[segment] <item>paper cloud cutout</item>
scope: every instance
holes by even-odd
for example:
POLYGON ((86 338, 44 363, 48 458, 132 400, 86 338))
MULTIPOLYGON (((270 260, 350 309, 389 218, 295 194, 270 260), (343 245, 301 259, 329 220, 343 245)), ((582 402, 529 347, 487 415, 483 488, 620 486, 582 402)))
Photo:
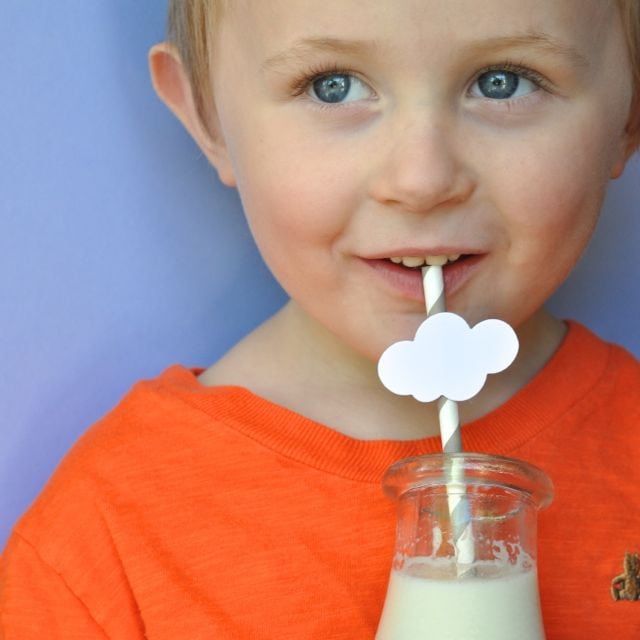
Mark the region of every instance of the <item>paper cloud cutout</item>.
POLYGON ((464 401, 476 395, 484 385, 488 374, 500 372, 512 363, 518 352, 518 340, 514 330, 505 322, 495 319, 484 320, 471 329, 463 318, 453 313, 445 312, 428 317, 419 327, 413 341, 401 341, 393 344, 384 351, 378 363, 378 375, 386 388, 399 395, 410 395, 420 402, 431 402, 442 396, 455 401, 464 401))

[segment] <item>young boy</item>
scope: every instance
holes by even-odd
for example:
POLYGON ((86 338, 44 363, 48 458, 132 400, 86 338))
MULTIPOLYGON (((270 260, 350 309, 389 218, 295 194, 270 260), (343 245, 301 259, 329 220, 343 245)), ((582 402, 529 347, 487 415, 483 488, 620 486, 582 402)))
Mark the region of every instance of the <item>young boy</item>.
POLYGON ((158 94, 191 133, 226 185, 238 188, 251 229, 265 261, 291 298, 287 305, 206 371, 173 366, 157 379, 139 383, 112 413, 86 433, 61 465, 41 496, 16 526, 2 558, 0 574, 0 638, 193 638, 373 638, 380 617, 393 550, 395 506, 381 494, 380 479, 387 466, 404 457, 440 451, 436 408, 387 393, 376 376, 377 358, 391 343, 411 337, 425 316, 419 265, 443 260, 448 308, 473 324, 498 317, 515 327, 522 345, 515 364, 491 378, 477 397, 460 405, 465 449, 519 457, 543 468, 555 482, 556 500, 539 518, 539 569, 542 604, 548 639, 635 638, 640 635, 640 601, 613 601, 609 590, 627 552, 640 550, 640 430, 640 365, 630 354, 601 341, 580 325, 551 317, 542 306, 577 261, 592 233, 609 180, 619 176, 638 143, 640 9, 637 0, 322 0, 175 1, 171 3, 171 40, 150 50, 151 75, 158 94))

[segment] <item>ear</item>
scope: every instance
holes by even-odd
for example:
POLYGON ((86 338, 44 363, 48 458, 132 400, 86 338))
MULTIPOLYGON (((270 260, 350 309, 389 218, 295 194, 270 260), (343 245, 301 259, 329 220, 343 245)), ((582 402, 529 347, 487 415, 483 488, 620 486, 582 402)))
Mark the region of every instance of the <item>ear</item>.
POLYGON ((611 174, 610 178, 615 179, 621 176, 630 157, 640 149, 640 90, 633 99, 629 118, 623 135, 620 141, 620 149, 617 159, 612 168, 611 174))
POLYGON ((622 175, 630 158, 637 149, 638 145, 637 140, 637 135, 635 136, 625 136, 625 139, 617 156, 616 160, 612 167, 610 174, 610 179, 617 179, 622 175))
MULTIPOLYGON (((175 46, 165 41, 152 47, 148 55, 150 73, 153 86, 158 96, 182 123, 217 171, 221 181, 227 186, 236 187, 236 182, 232 166, 220 128, 217 115, 213 112, 206 126, 202 121, 195 102, 189 77, 175 46)), ((210 111, 215 112, 213 104, 210 111)))

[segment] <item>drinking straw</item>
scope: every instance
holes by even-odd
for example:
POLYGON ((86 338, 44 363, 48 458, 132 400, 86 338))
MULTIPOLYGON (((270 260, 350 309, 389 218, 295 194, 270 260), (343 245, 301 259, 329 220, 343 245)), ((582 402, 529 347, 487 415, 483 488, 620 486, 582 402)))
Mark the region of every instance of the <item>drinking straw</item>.
MULTIPOLYGON (((464 472, 462 461, 452 458, 449 468, 447 487, 449 513, 453 527, 458 569, 458 576, 466 572, 459 566, 471 564, 474 560, 474 546, 468 505, 459 493, 459 486, 463 486, 464 472)), ((438 401, 438 411, 442 448, 444 453, 462 453, 462 447, 459 416, 457 403, 441 395, 438 401)), ((446 311, 446 301, 442 266, 436 265, 422 267, 423 285, 427 317, 446 311)))
MULTIPOLYGON (((441 395, 438 401, 438 408, 442 448, 444 453, 454 453, 462 451, 458 410, 457 403, 441 395)), ((423 287, 425 295, 426 312, 428 317, 446 311, 446 303, 442 267, 438 265, 422 267, 423 281, 423 287)))

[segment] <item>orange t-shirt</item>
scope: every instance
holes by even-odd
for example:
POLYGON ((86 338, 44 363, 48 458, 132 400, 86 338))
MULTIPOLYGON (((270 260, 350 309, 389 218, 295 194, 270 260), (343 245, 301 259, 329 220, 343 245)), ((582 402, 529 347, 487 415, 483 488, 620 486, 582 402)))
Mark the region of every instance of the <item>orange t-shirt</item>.
MULTIPOLYGON (((194 372, 176 365, 155 380, 138 383, 116 409, 86 433, 67 456, 35 503, 16 525, 0 563, 0 636, 6 640, 111 638, 120 640, 231 639, 373 639, 385 596, 394 543, 395 505, 382 494, 380 480, 385 469, 397 459, 440 450, 436 437, 415 441, 363 441, 352 439, 239 388, 200 386, 194 372)), ((498 411, 463 428, 464 448, 521 458, 544 468, 555 482, 555 502, 539 516, 539 572, 542 604, 548 640, 597 638, 640 639, 640 601, 613 601, 610 592, 611 579, 622 571, 624 552, 640 550, 640 365, 629 353, 603 342, 574 323, 563 344, 541 373, 498 411)))

